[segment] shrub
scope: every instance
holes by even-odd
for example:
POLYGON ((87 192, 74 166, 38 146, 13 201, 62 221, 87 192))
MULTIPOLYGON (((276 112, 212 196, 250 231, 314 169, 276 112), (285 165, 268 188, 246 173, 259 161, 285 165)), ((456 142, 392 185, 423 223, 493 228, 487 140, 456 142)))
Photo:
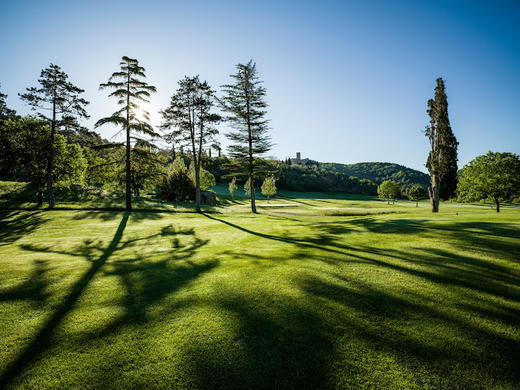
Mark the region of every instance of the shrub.
POLYGON ((195 188, 191 179, 188 175, 186 171, 179 170, 172 172, 163 178, 162 182, 158 186, 158 197, 161 199, 173 202, 178 202, 190 200, 195 200, 195 188))

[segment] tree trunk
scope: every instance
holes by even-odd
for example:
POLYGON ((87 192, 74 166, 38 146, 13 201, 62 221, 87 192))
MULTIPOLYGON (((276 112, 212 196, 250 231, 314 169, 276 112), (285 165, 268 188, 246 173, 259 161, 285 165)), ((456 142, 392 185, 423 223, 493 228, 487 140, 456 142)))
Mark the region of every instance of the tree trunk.
POLYGON ((129 211, 132 209, 131 198, 131 160, 130 130, 129 116, 130 92, 129 90, 130 86, 130 73, 128 73, 127 84, 127 102, 126 139, 126 165, 125 192, 125 196, 126 210, 129 211))
POLYGON ((496 211, 497 213, 500 212, 500 202, 496 199, 495 198, 496 207, 496 211))
POLYGON ((416 207, 418 207, 418 201, 416 201, 416 207))
POLYGON ((176 154, 175 145, 172 144, 172 156, 174 162, 176 158, 176 154))
POLYGON ((254 176, 250 175, 250 184, 251 202, 251 209, 253 213, 257 213, 255 199, 255 193, 253 177, 254 176))
POLYGON ((200 173, 198 168, 196 166, 195 168, 195 176, 196 196, 196 205, 195 203, 196 212, 201 212, 201 200, 200 181, 200 173))
POLYGON ((54 141, 56 129, 56 93, 54 90, 53 107, 53 116, 51 124, 51 130, 49 150, 47 165, 47 187, 49 203, 49 209, 53 209, 55 204, 54 192, 53 191, 53 178, 52 173, 53 169, 54 149, 54 141))
POLYGON ((37 196, 37 205, 38 207, 42 206, 43 202, 43 191, 41 187, 39 186, 38 185, 37 196))
POLYGON ((428 189, 432 210, 432 212, 438 212, 439 210, 439 181, 437 175, 433 174, 431 176, 431 185, 428 189))

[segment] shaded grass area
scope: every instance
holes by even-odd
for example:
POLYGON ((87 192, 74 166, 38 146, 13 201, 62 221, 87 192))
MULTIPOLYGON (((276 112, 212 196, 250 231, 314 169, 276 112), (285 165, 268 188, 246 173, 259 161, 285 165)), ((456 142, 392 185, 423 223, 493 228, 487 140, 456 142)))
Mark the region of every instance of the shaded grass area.
POLYGON ((0 387, 27 388, 196 388, 519 388, 520 377, 520 212, 512 209, 498 215, 484 207, 448 206, 438 215, 430 215, 425 208, 396 208, 366 199, 322 199, 344 207, 372 208, 380 214, 357 216, 319 216, 315 210, 321 199, 297 198, 306 204, 297 209, 313 216, 273 214, 272 209, 256 216, 240 212, 240 201, 225 212, 198 215, 187 213, 92 211, 0 211, 0 319, 0 387))

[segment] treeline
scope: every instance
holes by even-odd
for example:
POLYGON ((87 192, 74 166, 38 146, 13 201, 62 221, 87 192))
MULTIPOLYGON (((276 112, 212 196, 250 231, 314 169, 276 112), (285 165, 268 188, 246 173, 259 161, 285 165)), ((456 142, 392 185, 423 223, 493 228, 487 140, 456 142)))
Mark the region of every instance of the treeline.
POLYGON ((248 178, 252 212, 256 212, 255 201, 255 186, 269 174, 263 155, 271 149, 265 99, 266 91, 258 75, 253 60, 236 66, 228 84, 222 85, 220 95, 205 81, 196 76, 186 76, 178 82, 167 107, 160 111, 162 122, 158 129, 151 126, 148 112, 142 107, 158 89, 146 82, 146 71, 137 60, 123 55, 119 64, 119 69, 111 74, 106 82, 99 84, 99 89, 109 91, 108 97, 116 99, 117 111, 96 121, 95 128, 107 125, 115 126, 123 137, 123 142, 107 142, 83 127, 80 122, 90 117, 87 111, 88 101, 83 98, 84 90, 69 81, 69 76, 59 66, 52 64, 42 70, 36 86, 28 88, 18 95, 37 115, 21 118, 5 104, 6 95, 0 93, 0 165, 0 176, 27 181, 36 188, 40 206, 45 189, 50 210, 55 204, 54 189, 63 186, 106 186, 112 184, 125 188, 125 208, 132 210, 132 196, 139 196, 142 191, 155 186, 159 195, 168 199, 191 198, 194 190, 195 210, 201 212, 201 192, 215 183, 213 175, 204 169, 205 152, 209 147, 220 151, 220 145, 215 137, 219 132, 217 125, 225 121, 233 129, 224 135, 231 141, 228 151, 230 158, 227 163, 228 176, 248 178), (171 145, 171 159, 155 146, 159 138, 171 145), (177 192, 179 183, 186 187, 177 192), (177 158, 175 153, 185 150, 177 158), (186 168, 185 158, 189 160, 186 168))
MULTIPOLYGON (((377 185, 372 181, 355 177, 321 168, 317 166, 307 166, 287 163, 287 161, 269 160, 265 160, 265 176, 274 175, 277 188, 292 191, 329 192, 344 192, 358 194, 377 195, 377 185)), ((204 160, 204 167, 215 176, 218 183, 227 183, 232 172, 226 168, 229 164, 231 160, 227 157, 213 158, 206 157, 204 160)), ((239 180, 238 183, 241 184, 246 180, 239 180)))
POLYGON ((334 172, 328 169, 315 166, 306 166, 281 163, 280 166, 277 184, 278 188, 295 191, 307 191, 330 192, 336 191, 357 194, 377 195, 377 185, 370 180, 363 178, 363 179, 340 172, 334 172))
POLYGON ((373 162, 366 162, 362 163, 350 164, 326 163, 320 163, 320 167, 324 168, 333 172, 338 172, 350 176, 367 179, 378 185, 387 180, 397 183, 402 192, 406 192, 407 190, 415 185, 419 185, 427 189, 430 183, 430 176, 424 173, 395 163, 373 162))

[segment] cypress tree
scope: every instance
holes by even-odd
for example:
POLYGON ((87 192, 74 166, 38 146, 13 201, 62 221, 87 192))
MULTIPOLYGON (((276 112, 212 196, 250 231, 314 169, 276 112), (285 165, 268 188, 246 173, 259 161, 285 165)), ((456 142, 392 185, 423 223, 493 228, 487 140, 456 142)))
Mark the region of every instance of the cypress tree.
POLYGON ((441 158, 440 188, 439 195, 441 199, 446 200, 454 196, 457 186, 458 158, 457 154, 458 146, 458 142, 452 130, 449 119, 448 112, 448 104, 444 80, 441 78, 437 78, 437 86, 435 90, 435 102, 437 127, 442 141, 441 158))
POLYGON ((139 133, 153 137, 159 136, 148 122, 149 120, 149 113, 140 107, 140 103, 147 103, 151 93, 156 92, 156 87, 149 85, 141 79, 146 77, 144 68, 140 66, 138 60, 123 56, 120 65, 120 71, 114 72, 110 77, 107 83, 100 84, 99 89, 105 89, 107 88, 115 90, 108 96, 117 98, 121 108, 110 116, 98 120, 95 125, 96 128, 107 123, 122 127, 126 134, 125 151, 125 202, 127 211, 132 209, 131 201, 132 190, 131 179, 131 142, 137 142, 142 145, 149 144, 147 140, 138 137, 133 133, 139 133), (139 109, 143 119, 139 119, 137 115, 139 109))
POLYGON ((448 199, 454 195, 457 185, 457 156, 458 142, 452 131, 448 114, 448 103, 445 88, 445 84, 443 78, 437 78, 434 99, 429 99, 427 112, 430 118, 430 124, 426 127, 425 134, 429 139, 431 149, 429 153, 426 165, 429 171, 431 179, 431 185, 428 190, 430 197, 432 208, 432 212, 438 212, 439 206, 439 198, 448 199))
POLYGON ((224 95, 220 102, 223 109, 227 114, 226 118, 235 130, 226 135, 234 143, 229 146, 229 155, 233 158, 232 163, 229 167, 235 176, 239 175, 248 177, 252 213, 256 213, 254 181, 256 176, 260 175, 265 170, 266 164, 260 157, 270 150, 272 145, 268 133, 268 122, 265 118, 267 104, 265 100, 266 91, 257 75, 256 64, 251 60, 246 64, 240 64, 236 65, 237 72, 230 76, 234 83, 222 86, 224 95))

